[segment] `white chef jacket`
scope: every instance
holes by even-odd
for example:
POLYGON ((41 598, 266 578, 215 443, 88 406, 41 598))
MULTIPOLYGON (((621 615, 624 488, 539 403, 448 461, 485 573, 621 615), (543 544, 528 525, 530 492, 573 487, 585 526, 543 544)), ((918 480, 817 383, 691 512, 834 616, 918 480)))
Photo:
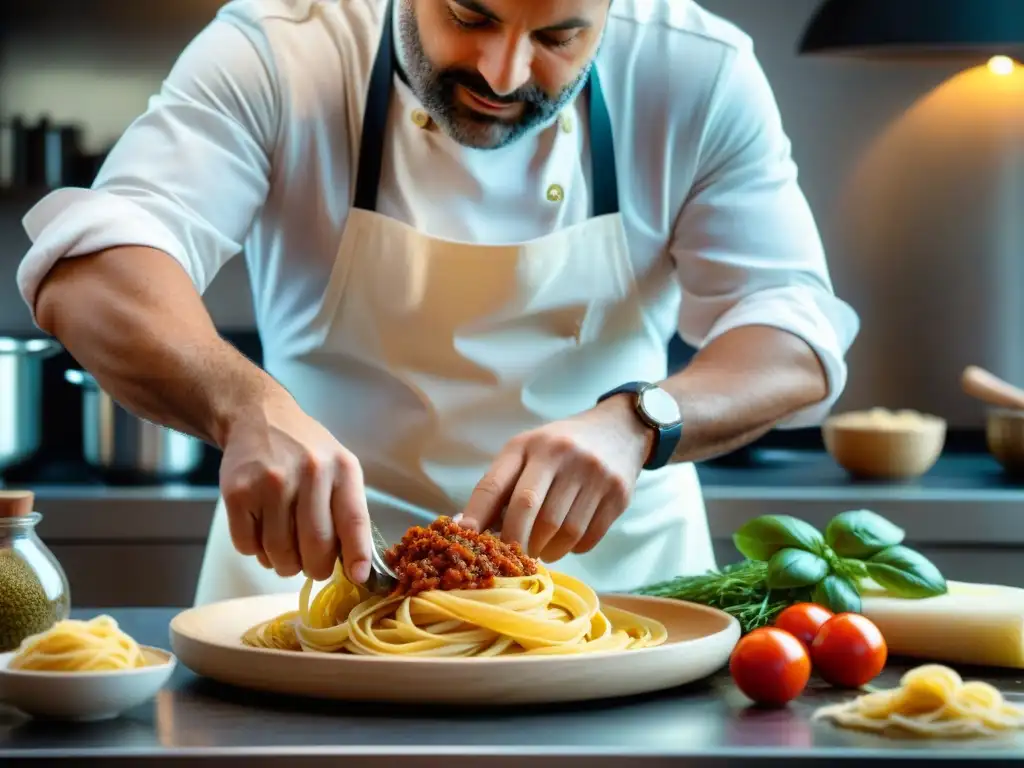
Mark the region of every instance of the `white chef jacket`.
MULTIPOLYGON (((112 151, 90 190, 66 189, 51 193, 27 214, 23 223, 33 243, 18 270, 19 289, 31 308, 42 279, 58 260, 123 245, 151 246, 175 258, 202 293, 227 261, 243 251, 249 267, 258 329, 267 355, 302 350, 307 319, 319 309, 351 203, 365 94, 386 0, 232 0, 184 51, 143 115, 133 122, 112 151)), ((678 307, 676 327, 661 328, 667 341, 675 331, 697 348, 739 325, 767 325, 786 330, 807 341, 823 363, 829 383, 829 397, 791 417, 782 427, 817 425, 841 393, 847 378, 844 356, 860 328, 856 312, 834 295, 819 234, 801 189, 776 102, 747 35, 689 0, 614 0, 597 64, 613 123, 623 218, 635 274, 646 273, 654 260, 671 259, 680 289, 663 297, 678 307)), ((405 99, 393 103, 377 210, 437 238, 492 245, 523 242, 581 222, 590 212, 586 103, 581 98, 562 129, 576 132, 577 142, 555 142, 542 130, 498 151, 463 148, 423 119, 403 83, 405 99)))

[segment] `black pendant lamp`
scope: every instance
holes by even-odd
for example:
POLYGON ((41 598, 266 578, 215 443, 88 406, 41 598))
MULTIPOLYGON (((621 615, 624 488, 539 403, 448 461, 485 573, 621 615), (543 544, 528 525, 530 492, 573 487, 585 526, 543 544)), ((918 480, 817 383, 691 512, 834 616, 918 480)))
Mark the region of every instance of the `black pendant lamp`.
POLYGON ((824 0, 806 29, 798 49, 802 55, 832 55, 868 58, 976 58, 1000 55, 1019 56, 1024 48, 1024 0, 824 0))

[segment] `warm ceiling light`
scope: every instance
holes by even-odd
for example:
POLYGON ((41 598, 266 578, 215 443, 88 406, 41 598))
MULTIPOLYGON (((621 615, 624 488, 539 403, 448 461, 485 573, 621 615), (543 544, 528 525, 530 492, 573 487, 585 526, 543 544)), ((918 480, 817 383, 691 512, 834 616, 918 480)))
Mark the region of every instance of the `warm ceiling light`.
POLYGON ((1013 59, 1007 56, 1001 55, 997 55, 988 60, 988 67, 992 73, 1002 76, 1006 76, 1011 75, 1015 71, 1016 65, 1013 59))

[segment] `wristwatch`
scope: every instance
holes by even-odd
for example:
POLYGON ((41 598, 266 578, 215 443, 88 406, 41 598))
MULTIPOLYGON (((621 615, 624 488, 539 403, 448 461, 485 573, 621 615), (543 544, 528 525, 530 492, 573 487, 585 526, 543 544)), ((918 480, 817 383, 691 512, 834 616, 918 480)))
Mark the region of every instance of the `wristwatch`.
POLYGON ((598 403, 620 394, 635 394, 635 409, 638 416, 643 423, 656 431, 651 454, 643 468, 648 470, 659 469, 667 464, 679 443, 682 435, 682 415, 679 407, 674 398, 661 388, 654 384, 645 382, 631 382, 622 385, 598 398, 598 403))

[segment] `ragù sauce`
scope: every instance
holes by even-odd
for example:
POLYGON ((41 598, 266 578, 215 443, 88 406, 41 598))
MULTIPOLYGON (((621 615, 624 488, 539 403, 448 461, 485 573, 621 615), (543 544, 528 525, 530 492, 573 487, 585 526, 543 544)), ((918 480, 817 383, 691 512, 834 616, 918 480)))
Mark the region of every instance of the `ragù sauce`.
POLYGON ((427 590, 485 589, 493 587, 496 578, 532 575, 537 572, 537 562, 526 555, 518 544, 507 544, 490 533, 478 533, 460 526, 449 517, 440 517, 425 528, 416 526, 409 529, 400 542, 385 552, 385 560, 398 577, 399 584, 393 591, 393 595, 414 595, 427 590))

